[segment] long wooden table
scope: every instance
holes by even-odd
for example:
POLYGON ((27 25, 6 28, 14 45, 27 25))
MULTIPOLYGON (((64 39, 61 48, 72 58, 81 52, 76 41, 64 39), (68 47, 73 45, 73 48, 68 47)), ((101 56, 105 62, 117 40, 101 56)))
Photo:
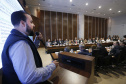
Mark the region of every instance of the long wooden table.
POLYGON ((55 55, 57 59, 57 57, 60 57, 59 62, 60 63, 56 70, 54 71, 50 79, 48 80, 50 80, 54 83, 52 84, 93 84, 94 76, 94 57, 83 55, 72 53, 67 52, 63 52, 59 54, 59 56, 56 56, 56 54, 54 53, 51 55, 55 58, 55 55), (79 60, 79 59, 84 61, 84 67, 86 68, 78 68, 74 66, 72 66, 63 62, 62 60, 62 56, 66 56, 74 58, 77 60, 79 60))
MULTIPOLYGON (((51 47, 47 47, 46 50, 47 53, 52 53, 62 51, 64 51, 64 48, 67 46, 53 46, 51 47)), ((77 50, 79 49, 79 45, 69 45, 70 49, 77 50)), ((96 44, 85 44, 85 49, 87 49, 91 47, 92 46, 96 46, 96 44)), ((106 47, 110 46, 114 43, 111 42, 109 43, 102 43, 103 46, 106 47)))

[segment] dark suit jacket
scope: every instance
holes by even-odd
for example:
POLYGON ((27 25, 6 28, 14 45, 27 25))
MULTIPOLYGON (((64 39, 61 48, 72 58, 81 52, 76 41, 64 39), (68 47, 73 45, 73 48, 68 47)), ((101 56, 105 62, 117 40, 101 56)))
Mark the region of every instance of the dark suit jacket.
POLYGON ((116 57, 119 55, 120 51, 120 46, 116 46, 109 52, 116 57))
POLYGON ((87 55, 91 55, 87 50, 83 49, 80 53, 79 51, 78 54, 87 55))
POLYGON ((99 47, 97 48, 99 51, 99 55, 102 56, 107 56, 108 54, 107 49, 106 51, 105 47, 99 47))

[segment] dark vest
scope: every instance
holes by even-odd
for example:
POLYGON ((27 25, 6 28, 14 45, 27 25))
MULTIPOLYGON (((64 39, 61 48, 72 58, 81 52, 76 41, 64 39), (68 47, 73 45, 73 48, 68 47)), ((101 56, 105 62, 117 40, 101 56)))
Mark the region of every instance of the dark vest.
POLYGON ((12 29, 11 33, 8 37, 5 43, 2 54, 2 65, 3 67, 2 68, 3 72, 2 77, 3 75, 2 79, 2 83, 5 84, 20 84, 21 83, 17 76, 17 75, 14 69, 13 65, 9 56, 9 47, 11 46, 16 42, 20 40, 23 40, 29 44, 30 48, 31 48, 33 53, 36 66, 37 67, 42 67, 42 62, 38 52, 34 44, 29 38, 29 37, 24 35, 20 32, 15 29, 12 29))

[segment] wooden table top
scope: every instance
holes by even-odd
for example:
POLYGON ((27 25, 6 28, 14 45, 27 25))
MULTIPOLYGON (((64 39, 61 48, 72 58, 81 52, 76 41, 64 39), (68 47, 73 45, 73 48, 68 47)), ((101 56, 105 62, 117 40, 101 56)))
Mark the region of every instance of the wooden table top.
POLYGON ((88 78, 73 72, 66 69, 62 68, 58 66, 54 71, 52 75, 49 79, 50 80, 54 83, 52 84, 87 84, 88 80, 88 78))

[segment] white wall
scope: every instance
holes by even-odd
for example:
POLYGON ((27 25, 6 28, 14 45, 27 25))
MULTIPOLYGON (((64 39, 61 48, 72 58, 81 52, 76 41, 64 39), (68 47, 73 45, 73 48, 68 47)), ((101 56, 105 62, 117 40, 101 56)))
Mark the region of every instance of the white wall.
POLYGON ((79 38, 83 38, 84 40, 84 14, 79 14, 78 16, 78 20, 79 24, 78 31, 79 38))
POLYGON ((119 17, 109 18, 108 29, 108 35, 112 35, 110 36, 115 35, 119 35, 120 38, 123 38, 123 35, 126 35, 126 16, 121 16, 119 17))
POLYGON ((29 7, 29 9, 32 15, 36 17, 37 17, 37 9, 34 7, 29 7))

